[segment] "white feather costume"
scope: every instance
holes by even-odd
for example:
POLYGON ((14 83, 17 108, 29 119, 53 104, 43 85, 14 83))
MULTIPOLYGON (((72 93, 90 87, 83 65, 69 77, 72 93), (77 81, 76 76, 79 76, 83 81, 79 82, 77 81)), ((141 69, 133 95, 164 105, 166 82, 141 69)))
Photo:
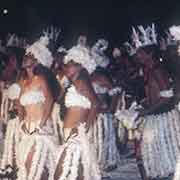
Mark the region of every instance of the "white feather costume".
MULTIPOLYGON (((58 175, 58 179, 61 180, 77 180, 80 176, 87 180, 99 180, 102 178, 101 177, 98 164, 96 158, 94 145, 90 142, 86 132, 85 122, 84 124, 80 124, 77 128, 77 133, 71 134, 71 128, 65 128, 63 129, 63 133, 62 135, 64 139, 64 143, 62 147, 59 148, 60 152, 58 158, 59 163, 57 165, 57 170, 62 169, 61 173, 59 174, 58 175)), ((91 108, 91 104, 90 100, 86 97, 79 94, 75 87, 76 86, 71 85, 68 89, 65 98, 65 104, 67 108, 74 107, 81 107, 85 109, 87 109, 91 108)))
POLYGON ((180 116, 179 112, 175 109, 169 112, 157 115, 153 115, 145 116, 145 122, 142 134, 141 151, 143 161, 147 176, 152 178, 161 177, 167 177, 172 174, 174 173, 177 162, 180 152, 179 146, 180 144, 180 121, 179 123, 180 116))
MULTIPOLYGON (((98 162, 102 171, 105 170, 110 167, 116 167, 119 160, 119 156, 116 144, 116 140, 115 129, 113 125, 113 117, 112 113, 100 113, 97 118, 97 119, 94 124, 90 129, 89 136, 93 143, 94 143, 96 149, 97 159, 98 157, 98 162)), ((96 93, 97 94, 101 94, 114 95, 114 94, 119 92, 120 89, 117 88, 110 90, 108 88, 104 87, 101 86, 96 83, 93 83, 93 87, 96 93)))

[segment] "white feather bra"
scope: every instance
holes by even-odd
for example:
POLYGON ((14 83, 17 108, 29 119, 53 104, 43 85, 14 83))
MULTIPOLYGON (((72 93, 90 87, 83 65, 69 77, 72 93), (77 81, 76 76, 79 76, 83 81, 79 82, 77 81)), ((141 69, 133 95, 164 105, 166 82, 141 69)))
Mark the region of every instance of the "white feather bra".
POLYGON ((96 83, 92 83, 94 91, 97 93, 95 94, 104 94, 108 93, 108 88, 100 86, 100 85, 96 83))
POLYGON ((81 107, 86 109, 90 109, 91 108, 91 104, 90 100, 86 97, 78 93, 75 87, 75 86, 72 85, 69 89, 68 87, 67 93, 65 97, 65 104, 67 108, 72 107, 81 107))
POLYGON ((44 103, 45 99, 45 97, 42 91, 41 90, 37 90, 35 89, 30 91, 29 91, 21 95, 23 96, 20 97, 20 101, 21 105, 25 106, 28 105, 36 104, 40 103, 44 103))

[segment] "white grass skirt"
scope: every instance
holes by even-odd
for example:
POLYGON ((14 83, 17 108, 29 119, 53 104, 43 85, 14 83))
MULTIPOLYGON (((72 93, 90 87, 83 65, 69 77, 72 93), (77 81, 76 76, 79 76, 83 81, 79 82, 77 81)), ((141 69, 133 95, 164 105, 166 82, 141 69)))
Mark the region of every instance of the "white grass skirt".
POLYGON ((158 115, 150 115, 145 117, 145 121, 144 128, 142 134, 141 152, 144 166, 147 176, 152 178, 161 177, 166 177, 171 174, 174 173, 178 157, 179 157, 180 153, 180 115, 178 111, 174 109, 172 111, 158 115))
POLYGON ((92 140, 94 145, 95 145, 97 158, 100 166, 101 168, 101 170, 103 170, 109 167, 117 165, 118 162, 120 158, 119 159, 119 155, 116 144, 116 140, 115 129, 113 125, 113 117, 111 113, 106 113, 102 114, 99 114, 99 115, 96 122, 95 122, 93 127, 90 130, 89 135, 92 140))

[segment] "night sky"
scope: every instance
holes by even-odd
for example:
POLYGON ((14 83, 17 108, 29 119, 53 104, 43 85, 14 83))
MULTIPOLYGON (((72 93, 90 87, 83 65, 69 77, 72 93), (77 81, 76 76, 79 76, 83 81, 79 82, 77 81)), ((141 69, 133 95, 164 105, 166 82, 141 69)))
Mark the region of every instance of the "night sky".
POLYGON ((67 1, 59 0, 33 0, 35 1, 19 0, 0 0, 0 22, 1 24, 0 33, 11 32, 16 32, 23 35, 24 34, 32 36, 40 32, 42 28, 50 24, 59 26, 62 30, 61 41, 68 44, 73 43, 79 34, 84 33, 88 35, 89 39, 93 40, 100 37, 106 37, 111 42, 117 45, 127 40, 132 25, 147 25, 153 22, 157 24, 160 29, 164 29, 173 24, 180 24, 180 0, 174 0, 168 1, 164 0, 120 0, 116 1, 108 0, 106 1, 96 0, 97 1, 89 0, 80 1, 76 0, 67 1), (2 14, 4 8, 8 9, 9 13, 5 15, 2 14))

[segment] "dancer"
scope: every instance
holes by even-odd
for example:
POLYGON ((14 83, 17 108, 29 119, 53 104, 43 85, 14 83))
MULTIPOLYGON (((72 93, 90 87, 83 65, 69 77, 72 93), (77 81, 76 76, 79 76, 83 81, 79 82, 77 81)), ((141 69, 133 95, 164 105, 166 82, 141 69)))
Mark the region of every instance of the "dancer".
MULTIPOLYGON (((145 169, 146 174, 146 178, 167 177, 173 173, 175 169, 176 161, 179 150, 178 146, 180 134, 178 130, 180 126, 179 119, 179 113, 174 106, 174 104, 172 101, 174 93, 170 86, 168 75, 164 69, 157 63, 158 59, 156 35, 154 25, 152 25, 151 29, 151 33, 147 33, 149 28, 145 29, 141 26, 139 28, 140 32, 142 33, 145 40, 144 42, 141 42, 134 28, 134 41, 137 47, 136 56, 137 60, 141 65, 143 69, 145 88, 146 101, 142 103, 144 110, 139 115, 144 117, 144 123, 142 133, 142 138, 141 142, 136 144, 137 156, 138 160, 142 158, 143 165, 145 169)), ((142 174, 144 173, 142 168, 141 170, 142 174)))
POLYGON ((77 45, 70 49, 65 57, 64 62, 63 70, 65 75, 71 83, 66 93, 65 98, 66 113, 65 113, 63 130, 64 148, 61 152, 58 159, 58 163, 54 178, 56 180, 61 180, 65 179, 74 180, 80 180, 85 179, 89 180, 93 179, 96 180, 100 179, 100 174, 94 150, 94 146, 91 141, 88 137, 87 133, 90 128, 93 124, 97 116, 98 111, 99 103, 90 81, 89 74, 93 72, 96 68, 95 63, 91 58, 89 54, 89 50, 83 46, 77 45))
POLYGON ((18 108, 23 116, 22 118, 17 117, 9 122, 6 134, 5 145, 2 163, 2 167, 4 167, 8 164, 19 169, 17 175, 17 179, 21 180, 34 179, 48 179, 46 180, 53 179, 54 174, 56 161, 56 148, 55 148, 58 144, 58 137, 55 133, 55 124, 52 119, 51 114, 54 102, 58 97, 60 90, 57 82, 54 76, 49 69, 52 63, 53 59, 50 52, 47 47, 48 41, 48 37, 41 37, 39 41, 36 42, 28 48, 26 50, 26 54, 23 61, 23 67, 26 71, 26 75, 20 83, 19 82, 20 86, 16 85, 14 90, 17 94, 13 97, 19 100, 20 104, 18 108))
POLYGON ((116 144, 116 136, 114 124, 114 119, 113 115, 116 108, 116 102, 118 93, 121 93, 121 88, 113 88, 112 82, 105 71, 106 70, 98 70, 98 69, 92 74, 91 79, 93 86, 94 89, 102 105, 100 111, 100 112, 92 128, 93 134, 93 139, 97 152, 98 161, 100 165, 102 171, 105 171, 113 169, 118 166, 119 156, 116 144))

